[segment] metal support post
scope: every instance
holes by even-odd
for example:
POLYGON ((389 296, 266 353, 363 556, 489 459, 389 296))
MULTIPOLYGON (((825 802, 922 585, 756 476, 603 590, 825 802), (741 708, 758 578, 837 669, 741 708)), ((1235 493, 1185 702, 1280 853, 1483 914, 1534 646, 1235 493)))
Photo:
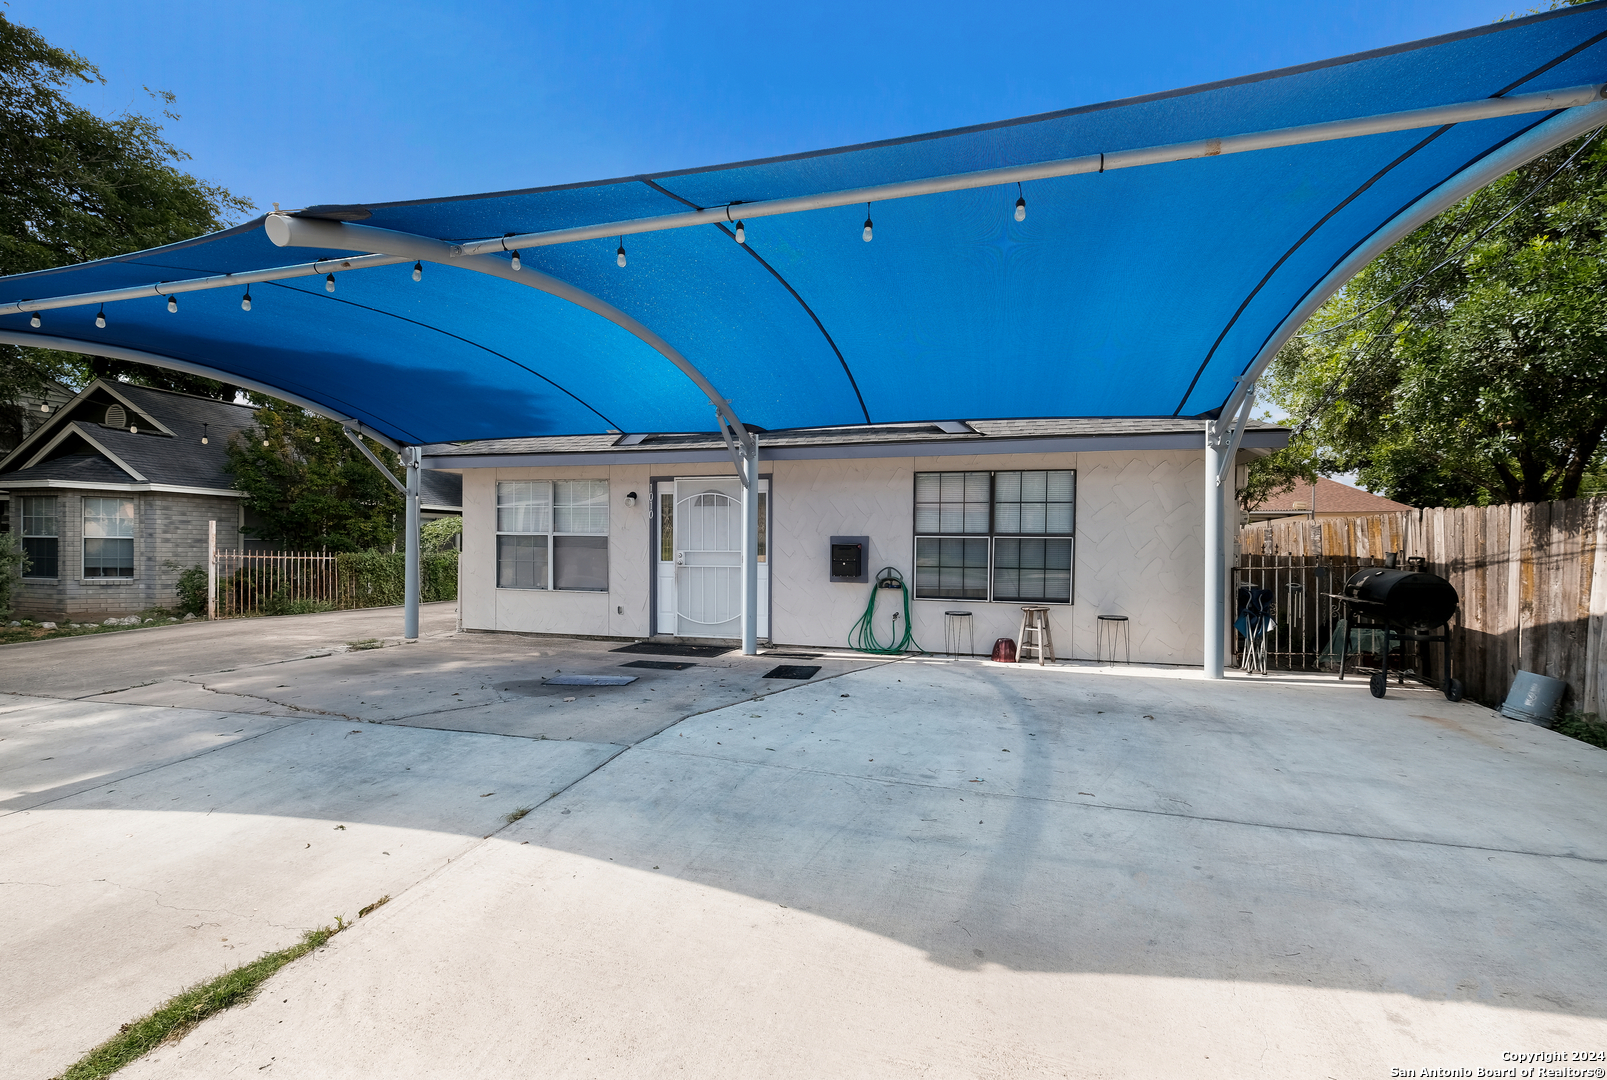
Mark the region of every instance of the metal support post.
POLYGON ((757 655, 758 597, 758 513, 759 493, 757 444, 752 455, 748 458, 743 493, 743 613, 742 617, 743 655, 757 655))
POLYGON ((208 571, 207 620, 214 620, 217 616, 217 520, 209 520, 208 537, 208 571))
POLYGON ((1204 483, 1204 675, 1206 679, 1224 679, 1225 611, 1223 489, 1220 480, 1223 452, 1220 429, 1216 421, 1208 421, 1205 434, 1204 483))
POLYGON ((750 431, 734 428, 722 411, 717 413, 717 418, 740 482, 743 486, 742 571, 742 651, 744 655, 757 655, 758 595, 758 522, 759 450, 757 437, 750 431))
POLYGON ((404 587, 404 640, 416 640, 419 635, 420 562, 420 496, 421 462, 420 447, 408 446, 403 448, 403 461, 406 472, 405 578, 404 587))

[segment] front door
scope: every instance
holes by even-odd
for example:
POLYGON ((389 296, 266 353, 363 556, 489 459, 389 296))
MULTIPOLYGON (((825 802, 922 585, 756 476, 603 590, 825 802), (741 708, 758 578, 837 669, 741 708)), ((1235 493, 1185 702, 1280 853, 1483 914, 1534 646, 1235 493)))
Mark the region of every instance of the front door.
MULTIPOLYGON (((656 633, 687 637, 740 638, 742 606, 742 487, 734 477, 697 477, 657 483, 654 503, 658 528, 656 633)), ((769 636, 767 535, 768 480, 759 481, 759 638, 769 636)))

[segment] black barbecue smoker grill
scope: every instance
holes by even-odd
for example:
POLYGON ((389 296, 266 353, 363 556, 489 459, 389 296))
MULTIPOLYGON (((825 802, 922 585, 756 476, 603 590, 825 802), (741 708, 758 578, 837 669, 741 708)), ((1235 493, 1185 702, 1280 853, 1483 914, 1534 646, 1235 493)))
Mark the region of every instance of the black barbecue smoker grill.
MULTIPOLYGON (((1447 580, 1428 573, 1385 568, 1369 568, 1352 575, 1337 598, 1345 610, 1345 629, 1339 648, 1339 679, 1343 679, 1348 648, 1353 630, 1373 630, 1379 639, 1380 670, 1372 674, 1369 687, 1373 696, 1381 699, 1386 692, 1392 641, 1442 644, 1443 678, 1439 686, 1447 699, 1454 702, 1461 700, 1463 685, 1451 675, 1450 652, 1451 621, 1460 605, 1456 589, 1447 580)), ((1418 671, 1417 677, 1426 683, 1433 684, 1418 671)))

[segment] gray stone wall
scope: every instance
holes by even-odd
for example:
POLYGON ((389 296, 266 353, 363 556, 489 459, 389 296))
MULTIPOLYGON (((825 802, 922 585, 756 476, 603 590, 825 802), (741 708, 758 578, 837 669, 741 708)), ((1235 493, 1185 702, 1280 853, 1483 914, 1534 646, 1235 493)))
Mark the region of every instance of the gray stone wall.
MULTIPOLYGON (((240 499, 222 496, 82 490, 57 491, 58 541, 58 577, 53 580, 24 578, 12 617, 46 620, 100 621, 108 617, 130 615, 151 607, 173 607, 176 603, 175 587, 179 571, 164 567, 170 561, 182 569, 207 562, 209 520, 217 520, 219 547, 237 546, 240 499), (131 498, 135 501, 134 574, 133 578, 97 579, 82 577, 83 499, 87 497, 131 498)), ((34 493, 13 490, 14 501, 34 493)), ((13 515, 15 528, 20 529, 20 512, 13 515)))

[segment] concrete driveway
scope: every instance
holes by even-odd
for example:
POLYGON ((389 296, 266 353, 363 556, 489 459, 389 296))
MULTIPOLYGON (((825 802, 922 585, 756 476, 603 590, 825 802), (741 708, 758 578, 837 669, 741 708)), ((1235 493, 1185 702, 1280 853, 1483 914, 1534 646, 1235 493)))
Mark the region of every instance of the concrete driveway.
MULTIPOLYGON (((31 658, 0 648, 0 690, 29 690, 0 701, 0 893, 11 916, 0 933, 0 1045, 0 1077, 45 1077, 171 993, 389 895, 392 901, 273 979, 254 1003, 221 1015, 124 1072, 128 1076, 1219 1076, 1389 1077, 1392 1070, 1504 1068, 1503 1054, 1607 1047, 1607 951, 1599 928, 1607 873, 1607 752, 1417 690, 1373 700, 1362 683, 1298 677, 1204 683, 1191 672, 867 658, 648 657, 609 651, 618 644, 427 632, 418 644, 218 670, 153 660, 146 684, 51 696, 31 658), (541 682, 558 674, 638 674, 627 687, 563 687, 541 682), (820 665, 807 682, 763 679, 776 663, 820 665), (642 660, 696 664, 680 670, 620 666, 642 660)), ((235 639, 265 621, 215 626, 218 657, 237 660, 235 639)))

